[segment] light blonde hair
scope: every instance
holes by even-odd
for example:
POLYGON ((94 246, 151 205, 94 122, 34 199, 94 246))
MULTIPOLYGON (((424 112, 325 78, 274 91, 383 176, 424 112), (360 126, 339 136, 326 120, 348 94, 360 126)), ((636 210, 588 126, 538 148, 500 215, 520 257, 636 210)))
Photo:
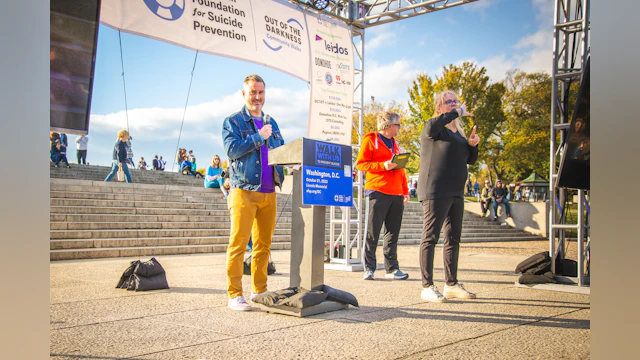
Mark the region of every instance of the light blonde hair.
POLYGON ((124 139, 124 137, 129 137, 129 132, 127 130, 123 129, 119 131, 117 136, 118 136, 119 139, 124 139))
MULTIPOLYGON (((433 117, 437 117, 444 113, 441 108, 445 105, 445 100, 444 100, 447 95, 453 95, 457 101, 459 99, 458 95, 454 91, 448 90, 444 90, 436 95, 434 102, 434 113, 433 117)), ((464 124, 461 118, 462 117, 458 117, 452 122, 460 134, 466 139, 467 139, 464 129, 464 124)))
POLYGON ((219 156, 217 154, 212 157, 212 159, 211 164, 212 168, 216 168, 220 169, 222 164, 219 156), (215 163, 215 159, 217 158, 219 160, 217 166, 215 163))
POLYGON ((377 122, 377 127, 378 131, 384 130, 393 124, 397 124, 400 117, 398 114, 390 111, 384 111, 378 115, 377 122))

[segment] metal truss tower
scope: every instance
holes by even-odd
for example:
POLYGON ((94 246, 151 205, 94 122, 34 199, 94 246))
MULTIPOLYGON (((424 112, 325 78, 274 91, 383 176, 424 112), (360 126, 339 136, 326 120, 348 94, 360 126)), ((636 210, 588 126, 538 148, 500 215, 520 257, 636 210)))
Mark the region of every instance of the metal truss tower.
MULTIPOLYGON (((364 108, 364 94, 365 28, 380 25, 434 12, 477 1, 478 0, 459 0, 455 1, 445 0, 326 0, 327 8, 319 9, 313 6, 324 1, 301 0, 287 0, 291 3, 317 13, 326 15, 339 20, 349 26, 352 34, 352 43, 356 56, 354 60, 354 114, 358 119, 358 124, 352 124, 358 135, 357 143, 351 145, 354 150, 360 149, 363 134, 364 108)), ((339 214, 334 207, 330 207, 330 264, 325 264, 325 268, 348 271, 359 271, 363 269, 362 258, 366 236, 364 221, 363 195, 364 177, 362 172, 358 171, 353 184, 357 197, 354 203, 354 209, 342 206, 339 214), (336 257, 333 250, 336 246, 340 246, 343 250, 344 256, 336 257), (356 231, 353 237, 351 233, 354 226, 356 231), (356 212, 352 219, 352 210, 356 212), (351 249, 357 250, 353 255, 351 249)))
MULTIPOLYGON (((566 244, 566 230, 577 230, 578 286, 584 286, 589 285, 590 273, 589 263, 590 243, 587 235, 589 230, 588 217, 585 210, 588 203, 588 191, 578 190, 578 207, 577 224, 568 224, 566 216, 562 216, 561 209, 567 194, 567 190, 557 187, 560 154, 566 149, 563 139, 565 139, 570 126, 571 119, 569 97, 569 91, 572 83, 579 82, 590 47, 589 38, 590 29, 589 0, 555 0, 553 51, 550 148, 550 193, 549 226, 549 249, 552 260, 552 272, 556 274, 555 263, 556 259, 562 260, 565 256, 564 251, 566 244)), ((558 276, 558 280, 562 281, 563 276, 558 276)))

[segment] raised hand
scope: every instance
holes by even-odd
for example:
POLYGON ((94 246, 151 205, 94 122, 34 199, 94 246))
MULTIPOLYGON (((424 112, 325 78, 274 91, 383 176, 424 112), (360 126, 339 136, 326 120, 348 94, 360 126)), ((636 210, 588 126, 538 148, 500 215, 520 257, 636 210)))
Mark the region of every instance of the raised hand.
POLYGON ((467 111, 466 106, 466 102, 462 104, 459 109, 460 109, 460 116, 472 116, 473 114, 467 111))
POLYGON ((474 126, 470 135, 469 134, 468 143, 471 146, 477 146, 480 140, 480 138, 476 133, 477 125, 474 125, 474 126))

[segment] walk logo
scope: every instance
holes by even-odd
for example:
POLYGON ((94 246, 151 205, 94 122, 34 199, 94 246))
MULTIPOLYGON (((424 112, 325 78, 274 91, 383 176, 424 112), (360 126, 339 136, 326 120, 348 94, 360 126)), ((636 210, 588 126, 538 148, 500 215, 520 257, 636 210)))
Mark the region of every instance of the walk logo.
POLYGON ((315 158, 316 165, 325 165, 337 167, 342 167, 342 160, 341 147, 338 145, 334 145, 326 143, 317 142, 316 145, 316 160, 315 158))
POLYGON ((149 9, 153 13, 157 16, 165 20, 172 21, 179 19, 183 15, 185 8, 185 0, 143 0, 145 4, 149 9))

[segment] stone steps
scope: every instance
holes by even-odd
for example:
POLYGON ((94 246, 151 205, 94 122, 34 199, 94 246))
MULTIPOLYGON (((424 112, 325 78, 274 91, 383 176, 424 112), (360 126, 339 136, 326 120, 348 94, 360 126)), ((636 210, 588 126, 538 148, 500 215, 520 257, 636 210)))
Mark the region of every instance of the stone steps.
MULTIPOLYGON (((172 184, 132 184, 75 179, 71 180, 52 178, 50 185, 50 260, 82 259, 127 256, 138 256, 224 252, 228 244, 230 221, 226 203, 219 193, 199 186, 183 186, 172 184)), ((538 240, 542 238, 494 223, 471 213, 465 213, 462 237, 464 242, 510 241, 538 240)), ((287 194, 278 194, 279 215, 274 234, 272 249, 290 249, 291 200, 287 194)), ((407 203, 405 209, 399 244, 419 244, 422 228, 422 208, 419 203, 407 203)), ((329 241, 329 211, 327 211, 326 241, 329 241)), ((356 229, 352 225, 351 236, 356 236, 356 229)), ((357 219, 357 214, 352 210, 352 219, 357 219)), ((337 216, 341 214, 342 209, 336 208, 337 216)))

